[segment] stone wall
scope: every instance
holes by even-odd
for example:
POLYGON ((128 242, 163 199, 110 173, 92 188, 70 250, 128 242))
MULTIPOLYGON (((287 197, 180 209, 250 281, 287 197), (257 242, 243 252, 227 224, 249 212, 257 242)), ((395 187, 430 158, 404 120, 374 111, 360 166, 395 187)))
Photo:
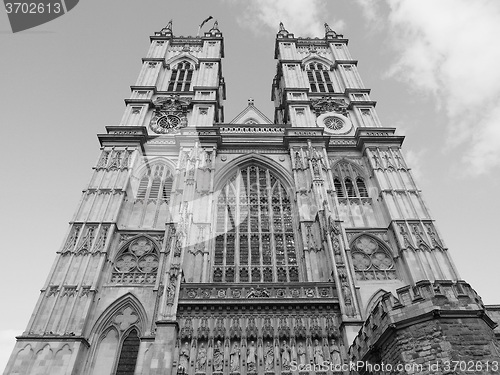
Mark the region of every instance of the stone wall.
POLYGON ((397 290, 398 298, 389 293, 385 295, 372 311, 350 349, 350 355, 353 362, 360 361, 371 364, 356 369, 360 375, 377 373, 390 374, 420 374, 424 375, 455 374, 493 374, 500 373, 500 352, 494 331, 495 324, 486 313, 480 299, 470 285, 463 282, 454 283, 442 281, 432 283, 426 281, 417 283, 416 287, 405 287, 397 290))

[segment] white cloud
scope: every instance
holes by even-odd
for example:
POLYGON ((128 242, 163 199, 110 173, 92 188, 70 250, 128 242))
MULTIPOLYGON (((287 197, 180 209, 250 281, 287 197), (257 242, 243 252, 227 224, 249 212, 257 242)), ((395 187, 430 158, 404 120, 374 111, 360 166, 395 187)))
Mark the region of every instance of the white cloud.
POLYGON ((438 107, 443 109, 448 117, 448 147, 463 147, 463 161, 469 173, 484 173, 500 165, 500 70, 498 66, 500 59, 500 49, 497 38, 500 33, 500 2, 496 0, 478 0, 474 1, 462 0, 380 0, 373 2, 358 0, 367 19, 380 25, 380 19, 387 17, 387 29, 398 58, 388 73, 415 88, 431 94, 434 98, 438 107))
POLYGON ((282 22, 287 30, 296 36, 305 37, 314 37, 323 36, 325 31, 323 25, 326 21, 333 30, 338 31, 343 28, 344 22, 340 20, 332 20, 328 18, 326 8, 326 0, 278 0, 274 1, 266 0, 258 0, 248 1, 234 0, 232 1, 245 3, 246 7, 244 14, 239 20, 242 24, 258 34, 262 32, 272 31, 276 33, 280 22, 282 22))

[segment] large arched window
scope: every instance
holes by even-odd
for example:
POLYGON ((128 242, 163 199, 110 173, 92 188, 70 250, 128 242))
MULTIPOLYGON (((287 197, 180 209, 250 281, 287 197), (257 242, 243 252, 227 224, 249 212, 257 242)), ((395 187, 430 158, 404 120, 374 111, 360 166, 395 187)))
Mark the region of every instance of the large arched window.
POLYGON ((306 68, 308 78, 310 86, 311 93, 321 92, 319 93, 331 92, 333 93, 334 91, 331 79, 328 71, 323 64, 319 63, 309 63, 306 68))
POLYGON ((192 64, 185 60, 178 63, 172 70, 168 88, 168 91, 189 91, 190 89, 193 73, 192 64))
POLYGON ((213 277, 214 282, 276 282, 299 281, 299 276, 296 246, 293 227, 292 208, 289 195, 282 183, 266 168, 251 165, 239 169, 229 180, 221 190, 217 202, 216 234, 215 243, 213 277))

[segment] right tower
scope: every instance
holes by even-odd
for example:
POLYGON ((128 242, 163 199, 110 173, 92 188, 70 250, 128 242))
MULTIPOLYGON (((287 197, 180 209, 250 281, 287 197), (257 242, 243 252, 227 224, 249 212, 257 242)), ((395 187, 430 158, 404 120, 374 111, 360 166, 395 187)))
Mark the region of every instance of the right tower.
POLYGON ((382 125, 375 111, 376 102, 370 99, 370 89, 365 88, 357 70, 357 61, 352 58, 347 47, 348 40, 325 24, 325 35, 323 39, 294 37, 281 23, 275 45, 275 57, 278 61, 277 72, 272 85, 272 99, 275 104, 275 124, 287 124, 285 140, 290 150, 301 229, 307 234, 303 252, 311 280, 315 280, 314 271, 325 269, 317 254, 312 255, 315 239, 321 239, 322 247, 330 252, 333 263, 331 279, 337 287, 342 318, 341 331, 349 346, 350 360, 393 366, 385 369, 365 367, 356 368, 361 373, 403 373, 408 370, 424 374, 459 373, 467 363, 481 367, 481 373, 498 373, 499 352, 493 329, 496 325, 488 316, 480 298, 470 286, 461 279, 400 150, 404 137, 395 134, 395 128, 382 125))

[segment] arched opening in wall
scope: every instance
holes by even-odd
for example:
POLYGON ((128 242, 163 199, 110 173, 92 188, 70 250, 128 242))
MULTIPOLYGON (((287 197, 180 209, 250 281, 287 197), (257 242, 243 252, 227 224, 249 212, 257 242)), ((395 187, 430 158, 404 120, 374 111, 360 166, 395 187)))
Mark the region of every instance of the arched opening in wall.
POLYGON ((363 159, 350 160, 346 159, 342 159, 332 166, 333 180, 336 197, 341 208, 339 213, 341 218, 347 227, 373 227, 378 225, 373 206, 373 202, 368 193, 368 184, 367 186, 368 177, 364 167, 363 159))
POLYGON ((290 282, 299 281, 299 267, 294 229, 295 225, 292 215, 292 203, 290 195, 282 181, 268 168, 252 163, 238 168, 228 179, 221 189, 216 204, 216 230, 212 277, 213 282, 290 282))
POLYGON ((193 73, 193 68, 190 62, 184 60, 175 65, 175 66, 172 70, 170 79, 167 91, 175 91, 180 92, 190 91, 191 84, 193 73))
POLYGON ((140 340, 136 329, 132 329, 125 338, 123 342, 118 362, 116 371, 116 375, 134 375, 140 344, 140 340))
POLYGON ((169 203, 173 184, 173 176, 171 170, 163 163, 157 162, 152 164, 151 168, 144 171, 140 179, 139 185, 137 190, 136 199, 145 199, 160 200, 169 203))
POLYGON ((317 62, 312 62, 307 64, 306 69, 308 79, 310 87, 311 92, 314 93, 318 92, 322 93, 329 92, 333 93, 334 91, 331 79, 329 73, 328 69, 321 63, 317 62))
POLYGON ((93 328, 90 337, 91 349, 86 366, 82 373, 94 375, 110 374, 117 375, 133 375, 136 367, 139 356, 141 331, 143 334, 145 327, 145 323, 148 319, 142 305, 133 294, 127 293, 112 304, 102 313, 93 328))

